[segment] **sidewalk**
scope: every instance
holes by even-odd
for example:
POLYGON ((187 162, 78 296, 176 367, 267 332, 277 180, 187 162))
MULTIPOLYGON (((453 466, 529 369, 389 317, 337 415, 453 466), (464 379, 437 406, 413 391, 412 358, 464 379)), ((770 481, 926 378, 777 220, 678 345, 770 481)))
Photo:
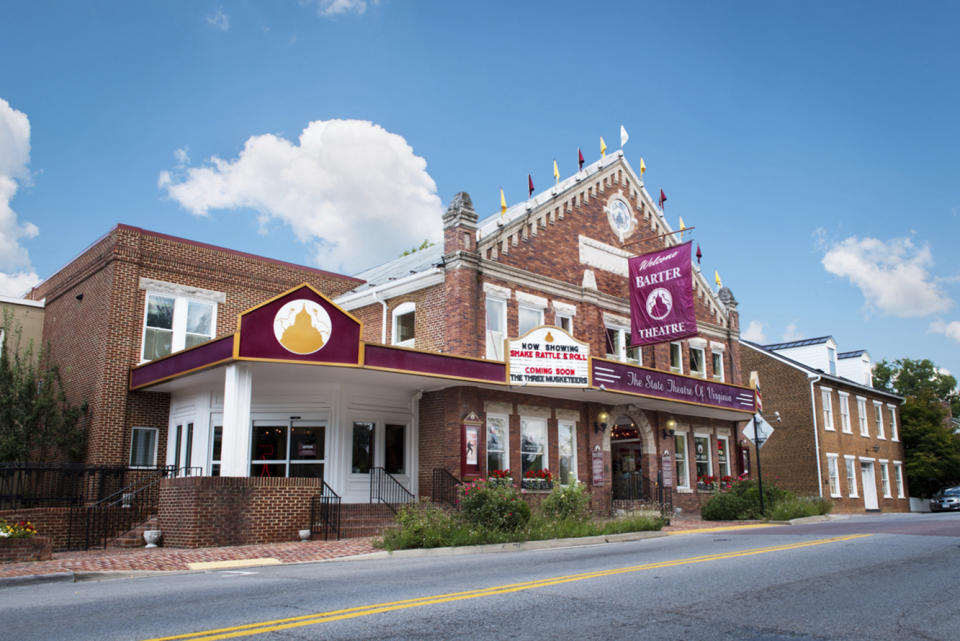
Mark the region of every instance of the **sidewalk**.
MULTIPOLYGON (((50 561, 45 561, 0 565, 0 586, 3 578, 48 576, 66 579, 71 575, 87 573, 181 571, 294 563, 326 560, 368 554, 378 551, 372 544, 372 537, 334 541, 287 542, 270 544, 192 549, 158 547, 151 549, 139 548, 57 552, 50 561)), ((760 522, 735 522, 703 521, 698 518, 675 519, 661 531, 666 535, 708 529, 764 525, 760 522)))

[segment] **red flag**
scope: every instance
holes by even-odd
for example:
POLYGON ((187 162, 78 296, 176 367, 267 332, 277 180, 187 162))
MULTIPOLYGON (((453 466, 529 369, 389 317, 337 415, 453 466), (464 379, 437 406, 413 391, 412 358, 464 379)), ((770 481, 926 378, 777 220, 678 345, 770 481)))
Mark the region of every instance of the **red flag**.
POLYGON ((662 210, 664 204, 667 199, 667 198, 663 190, 661 188, 660 193, 659 206, 662 210))
POLYGON ((534 185, 532 180, 532 176, 528 173, 528 182, 529 196, 530 194, 531 196, 534 191, 534 185))
POLYGON ((584 163, 584 158, 582 154, 582 152, 579 147, 578 150, 578 164, 579 170, 582 170, 582 167, 584 163))
POLYGON ((696 257, 699 265, 701 264, 702 254, 699 244, 697 246, 696 257))

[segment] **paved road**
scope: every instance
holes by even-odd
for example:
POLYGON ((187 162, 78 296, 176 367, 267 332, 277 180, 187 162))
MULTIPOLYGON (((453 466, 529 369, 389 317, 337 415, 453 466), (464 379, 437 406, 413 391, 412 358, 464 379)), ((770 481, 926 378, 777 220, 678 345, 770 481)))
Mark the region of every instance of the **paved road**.
POLYGON ((250 638, 258 640, 327 639, 590 639, 802 641, 813 639, 960 639, 960 514, 880 515, 819 524, 684 535, 635 542, 532 552, 325 563, 107 581, 34 585, 0 589, 0 631, 8 639, 107 640, 250 638))

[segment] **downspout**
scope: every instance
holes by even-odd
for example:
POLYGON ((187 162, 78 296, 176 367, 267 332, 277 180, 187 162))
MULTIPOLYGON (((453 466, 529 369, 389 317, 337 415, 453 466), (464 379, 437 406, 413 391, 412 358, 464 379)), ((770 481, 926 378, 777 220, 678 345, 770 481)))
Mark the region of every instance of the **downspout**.
POLYGON ((818 492, 820 498, 823 498, 822 475, 820 457, 820 452, 817 423, 817 414, 815 404, 815 398, 814 385, 821 380, 821 376, 817 375, 809 378, 811 394, 811 406, 813 423, 815 446, 817 469, 818 492))
POLYGON ((387 312, 388 308, 387 302, 381 299, 378 292, 375 289, 372 294, 374 300, 382 305, 381 335, 381 345, 387 345, 386 336, 387 312))

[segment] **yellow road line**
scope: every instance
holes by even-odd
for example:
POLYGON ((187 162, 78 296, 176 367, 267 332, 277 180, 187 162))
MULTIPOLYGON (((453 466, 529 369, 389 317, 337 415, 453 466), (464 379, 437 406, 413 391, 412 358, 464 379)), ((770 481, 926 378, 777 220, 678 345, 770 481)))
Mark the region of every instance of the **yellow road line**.
POLYGON ((213 641, 247 636, 323 623, 424 606, 517 592, 567 583, 629 573, 673 567, 797 549, 857 539, 870 536, 870 534, 854 534, 810 541, 692 557, 687 558, 549 578, 465 591, 362 606, 294 617, 171 636, 152 638, 144 641, 213 641))
POLYGON ((754 529, 760 528, 779 527, 783 524, 764 523, 766 524, 753 524, 730 526, 721 526, 709 528, 694 528, 669 532, 666 534, 672 535, 708 533, 737 530, 754 529))
POLYGON ((271 557, 263 557, 259 558, 217 561, 201 562, 194 562, 186 564, 190 570, 208 570, 238 568, 264 566, 282 564, 279 559, 271 557))

